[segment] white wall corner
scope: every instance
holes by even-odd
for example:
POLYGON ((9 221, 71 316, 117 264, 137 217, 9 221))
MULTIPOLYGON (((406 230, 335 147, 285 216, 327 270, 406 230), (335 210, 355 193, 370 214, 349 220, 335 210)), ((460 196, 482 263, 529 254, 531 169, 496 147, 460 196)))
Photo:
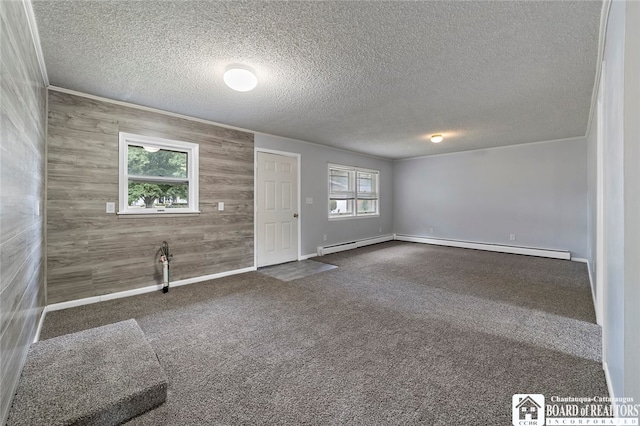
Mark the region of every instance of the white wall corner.
POLYGON ((41 45, 41 41, 39 35, 33 7, 31 0, 23 0, 23 4, 25 11, 36 55, 43 81, 45 87, 49 86, 49 81, 41 45))
POLYGON ((602 64, 604 56, 604 51, 606 39, 605 38, 607 28, 608 18, 612 0, 604 0, 602 4, 602 9, 600 17, 599 30, 599 35, 597 51, 596 73, 591 98, 590 107, 587 125, 585 133, 585 137, 587 137, 593 124, 593 119, 597 110, 597 104, 598 92, 600 84, 600 78, 602 71, 602 64))

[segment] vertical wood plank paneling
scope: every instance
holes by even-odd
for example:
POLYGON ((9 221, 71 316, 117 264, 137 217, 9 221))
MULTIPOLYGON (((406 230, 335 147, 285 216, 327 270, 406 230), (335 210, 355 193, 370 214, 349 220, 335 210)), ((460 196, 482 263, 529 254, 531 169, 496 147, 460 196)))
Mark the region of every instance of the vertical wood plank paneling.
POLYGON ((44 234, 44 221, 43 217, 46 113, 45 108, 46 94, 23 3, 0 1, 0 135, 0 384, 0 425, 5 422, 22 369, 27 351, 35 333, 40 314, 44 305, 45 290, 43 264, 44 234))
POLYGON ((174 256, 171 266, 171 280, 179 280, 253 266, 253 163, 254 143, 252 134, 171 116, 51 90, 49 94, 47 224, 48 303, 54 303, 138 288, 161 282, 161 268, 157 254, 162 242, 167 240, 174 256), (118 201, 118 135, 119 131, 198 143, 200 151, 200 215, 177 217, 156 216, 136 218, 105 213, 105 203, 118 201), (216 205, 220 201, 225 202, 225 211, 219 212, 216 205))

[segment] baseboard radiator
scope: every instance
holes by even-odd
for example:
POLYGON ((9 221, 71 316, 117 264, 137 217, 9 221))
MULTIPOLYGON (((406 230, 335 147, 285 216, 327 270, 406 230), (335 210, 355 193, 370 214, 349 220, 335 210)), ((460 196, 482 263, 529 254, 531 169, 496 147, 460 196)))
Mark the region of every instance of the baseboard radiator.
POLYGON ((333 245, 323 246, 317 246, 317 252, 318 256, 321 256, 357 248, 379 243, 390 241, 394 239, 394 235, 386 235, 388 236, 377 237, 349 242, 342 243, 333 245))
POLYGON ((360 240, 325 246, 317 246, 317 256, 321 256, 375 244, 394 240, 452 247, 466 248, 473 249, 505 253, 526 255, 567 260, 571 260, 571 253, 565 250, 561 250, 537 248, 514 246, 486 243, 466 241, 442 239, 398 234, 391 235, 360 240))
POLYGON ((571 260, 571 255, 570 251, 514 246, 486 243, 442 239, 414 236, 395 234, 394 239, 399 241, 412 242, 427 244, 465 248, 506 253, 526 255, 567 260, 571 260))

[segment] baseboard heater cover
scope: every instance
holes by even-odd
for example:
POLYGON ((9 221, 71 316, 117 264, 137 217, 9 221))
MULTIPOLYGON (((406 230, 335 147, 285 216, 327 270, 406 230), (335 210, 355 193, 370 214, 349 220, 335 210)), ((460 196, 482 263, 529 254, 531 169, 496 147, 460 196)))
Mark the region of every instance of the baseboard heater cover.
POLYGON ((394 239, 399 241, 412 242, 453 247, 466 248, 489 251, 543 257, 567 260, 571 260, 571 254, 569 251, 548 249, 534 248, 474 242, 441 239, 415 236, 394 234, 394 239))
POLYGON ((386 235, 388 236, 377 237, 349 242, 342 243, 333 245, 323 246, 317 246, 317 252, 318 256, 322 256, 330 254, 353 249, 370 245, 394 240, 394 235, 386 235))

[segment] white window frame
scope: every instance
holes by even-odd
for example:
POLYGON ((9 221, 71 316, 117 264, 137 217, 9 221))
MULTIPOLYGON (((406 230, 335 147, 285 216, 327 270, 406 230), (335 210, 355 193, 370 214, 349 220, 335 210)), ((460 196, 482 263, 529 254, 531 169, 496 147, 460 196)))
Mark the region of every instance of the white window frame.
POLYGON ((378 170, 329 163, 327 169, 328 207, 328 219, 331 220, 356 219, 379 217, 381 208, 379 187, 380 185, 380 171, 378 170), (331 187, 331 171, 332 169, 350 172, 349 179, 353 184, 353 190, 354 194, 353 203, 353 212, 346 214, 331 214, 331 202, 332 198, 331 187), (358 172, 367 173, 376 175, 375 182, 375 193, 378 198, 361 198, 364 199, 372 199, 376 201, 376 209, 375 213, 358 213, 357 204, 360 199, 357 186, 357 176, 358 172))
POLYGON ((174 214, 195 214, 200 213, 198 195, 199 197, 199 144, 186 142, 121 132, 119 132, 119 215, 143 215, 174 214), (181 179, 145 176, 144 180, 150 182, 158 182, 175 183, 179 181, 188 182, 188 208, 130 209, 128 205, 128 184, 130 176, 128 172, 128 146, 142 146, 187 153, 187 179, 181 179))

